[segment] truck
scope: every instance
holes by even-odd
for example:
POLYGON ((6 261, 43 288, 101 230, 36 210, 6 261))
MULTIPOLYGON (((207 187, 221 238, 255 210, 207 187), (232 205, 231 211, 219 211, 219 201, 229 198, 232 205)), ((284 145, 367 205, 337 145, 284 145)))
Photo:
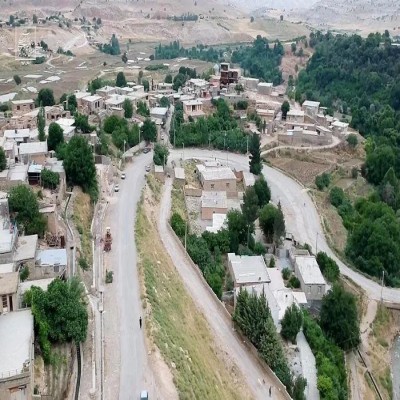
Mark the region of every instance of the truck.
POLYGON ((110 227, 107 227, 106 230, 104 241, 104 251, 106 251, 107 252, 111 250, 112 238, 111 231, 110 227))

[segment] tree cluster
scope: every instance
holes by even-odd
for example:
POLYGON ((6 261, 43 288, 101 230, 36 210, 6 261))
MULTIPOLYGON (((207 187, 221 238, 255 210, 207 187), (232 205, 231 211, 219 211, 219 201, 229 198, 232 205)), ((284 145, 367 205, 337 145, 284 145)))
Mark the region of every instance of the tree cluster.
POLYGON ((55 189, 59 183, 60 179, 60 178, 59 174, 48 169, 44 168, 41 172, 41 185, 45 188, 51 189, 55 189))
POLYGON ((98 48, 101 52, 112 55, 120 55, 121 53, 120 49, 119 42, 115 34, 113 34, 111 38, 110 43, 102 44, 98 44, 98 48))
POLYGON ((64 281, 60 279, 56 279, 49 284, 47 291, 43 291, 41 288, 34 286, 24 294, 24 302, 31 308, 34 319, 36 338, 39 344, 44 361, 48 363, 52 361, 51 348, 51 343, 59 343, 72 342, 77 343, 85 341, 87 336, 88 316, 86 305, 84 301, 84 290, 82 285, 75 277, 70 280, 64 281))
POLYGON ((278 208, 272 204, 267 204, 260 210, 259 215, 259 224, 261 228, 268 243, 272 243, 279 244, 282 238, 285 234, 285 222, 283 212, 282 212, 280 203, 278 203, 278 208))
POLYGON ((321 271, 321 272, 327 281, 331 283, 335 283, 339 278, 340 274, 340 271, 338 266, 337 263, 324 252, 318 252, 316 259, 316 260, 321 271))
POLYGON ((8 199, 10 212, 17 223, 20 230, 25 232, 25 234, 30 235, 37 234, 41 237, 43 237, 47 224, 45 219, 39 211, 39 206, 37 197, 33 191, 27 185, 20 185, 10 188, 8 199))
POLYGON ((241 45, 237 50, 233 51, 231 59, 232 62, 240 65, 244 70, 245 75, 248 76, 261 79, 267 82, 271 82, 275 85, 282 83, 282 73, 279 67, 284 53, 284 49, 281 43, 277 40, 271 47, 268 40, 258 35, 251 46, 247 46, 241 45))
POLYGON ((138 125, 134 123, 130 125, 127 120, 117 116, 113 115, 108 117, 104 120, 103 131, 108 134, 111 134, 112 142, 118 149, 123 150, 123 149, 127 150, 132 147, 136 146, 139 142, 140 130, 138 125))
POLYGON ((168 147, 165 145, 158 143, 156 143, 154 147, 153 160, 153 161, 155 165, 166 165, 168 159, 169 153, 168 147))
POLYGON ((235 323, 257 349, 261 358, 268 364, 288 390, 289 394, 292 394, 293 388, 293 378, 287 362, 281 341, 274 325, 266 299, 264 292, 259 296, 256 294, 250 294, 245 290, 241 290, 237 296, 235 311, 233 315, 233 320, 235 323))

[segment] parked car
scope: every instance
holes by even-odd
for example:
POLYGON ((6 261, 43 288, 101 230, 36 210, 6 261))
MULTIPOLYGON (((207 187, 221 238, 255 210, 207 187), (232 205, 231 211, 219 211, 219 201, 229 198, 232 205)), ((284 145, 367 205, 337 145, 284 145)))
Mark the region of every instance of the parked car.
POLYGON ((146 154, 150 152, 150 148, 147 147, 143 149, 143 153, 146 154))
POLYGON ((151 168, 150 164, 149 166, 148 164, 145 168, 146 172, 150 172, 151 168))
POLYGON ((117 183, 114 187, 114 191, 117 192, 119 192, 119 186, 117 183))
POLYGON ((126 177, 126 174, 124 173, 121 174, 121 178, 123 181, 126 177))
POLYGON ((163 141, 165 136, 163 135, 165 134, 161 134, 161 138, 163 141))
POLYGON ((140 394, 140 400, 148 400, 149 398, 147 390, 142 390, 140 394))

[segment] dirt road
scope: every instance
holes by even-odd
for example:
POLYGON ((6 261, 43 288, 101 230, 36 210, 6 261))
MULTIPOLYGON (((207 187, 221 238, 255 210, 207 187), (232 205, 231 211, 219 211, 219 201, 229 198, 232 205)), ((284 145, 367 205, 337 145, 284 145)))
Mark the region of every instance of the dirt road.
POLYGON ((213 333, 216 341, 226 353, 230 356, 241 371, 243 376, 247 378, 247 385, 251 388, 256 399, 263 400, 270 397, 268 393, 270 386, 272 386, 273 399, 283 399, 288 398, 275 387, 272 379, 265 372, 256 359, 250 354, 246 348, 240 341, 232 328, 232 323, 229 317, 222 311, 213 298, 189 263, 186 257, 167 228, 171 199, 172 179, 167 179, 162 197, 158 224, 160 235, 164 245, 181 277, 189 293, 191 293, 193 299, 206 318, 213 333))

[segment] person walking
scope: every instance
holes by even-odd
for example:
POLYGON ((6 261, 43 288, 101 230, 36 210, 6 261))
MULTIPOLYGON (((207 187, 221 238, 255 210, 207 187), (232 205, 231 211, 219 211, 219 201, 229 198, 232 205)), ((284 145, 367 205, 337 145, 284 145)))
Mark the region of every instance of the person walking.
POLYGON ((140 329, 142 328, 142 318, 140 315, 139 321, 140 329))
POLYGON ((269 397, 271 397, 272 391, 272 386, 270 386, 269 391, 269 397))

